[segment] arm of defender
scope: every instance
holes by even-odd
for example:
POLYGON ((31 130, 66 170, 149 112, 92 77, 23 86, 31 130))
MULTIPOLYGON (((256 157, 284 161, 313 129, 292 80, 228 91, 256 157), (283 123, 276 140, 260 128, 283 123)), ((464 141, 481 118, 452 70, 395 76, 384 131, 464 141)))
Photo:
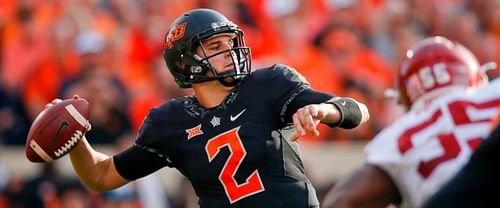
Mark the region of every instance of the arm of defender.
POLYGON ((104 154, 96 151, 93 149, 84 137, 81 142, 78 143, 73 150, 69 153, 72 165, 76 173, 84 184, 92 190, 94 191, 103 192, 119 187, 129 182, 118 173, 113 162, 113 157, 104 154))
POLYGON ((349 208, 378 208, 384 208, 391 204, 398 205, 401 201, 401 196, 396 186, 388 175, 383 170, 376 166, 370 165, 364 165, 348 177, 336 184, 332 190, 330 190, 323 200, 322 207, 349 208))

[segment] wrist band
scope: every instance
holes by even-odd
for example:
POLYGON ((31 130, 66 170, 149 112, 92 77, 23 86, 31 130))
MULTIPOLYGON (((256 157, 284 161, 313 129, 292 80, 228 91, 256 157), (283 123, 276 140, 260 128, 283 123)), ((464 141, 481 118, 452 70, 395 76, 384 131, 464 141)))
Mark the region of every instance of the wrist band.
POLYGON ((331 104, 337 107, 337 108, 340 112, 341 116, 341 118, 338 124, 334 125, 330 125, 328 126, 334 127, 336 126, 347 129, 351 129, 359 125, 361 121, 362 117, 362 114, 359 107, 355 101, 351 98, 345 98, 337 97, 325 102, 331 104))

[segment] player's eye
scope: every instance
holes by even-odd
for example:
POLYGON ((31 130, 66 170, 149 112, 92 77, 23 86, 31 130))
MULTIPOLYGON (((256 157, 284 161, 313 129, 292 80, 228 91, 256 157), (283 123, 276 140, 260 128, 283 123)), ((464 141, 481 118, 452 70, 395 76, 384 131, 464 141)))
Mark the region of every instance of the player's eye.
POLYGON ((209 48, 207 48, 211 51, 215 51, 213 52, 218 51, 222 48, 221 47, 220 44, 213 44, 212 46, 211 44, 209 48))

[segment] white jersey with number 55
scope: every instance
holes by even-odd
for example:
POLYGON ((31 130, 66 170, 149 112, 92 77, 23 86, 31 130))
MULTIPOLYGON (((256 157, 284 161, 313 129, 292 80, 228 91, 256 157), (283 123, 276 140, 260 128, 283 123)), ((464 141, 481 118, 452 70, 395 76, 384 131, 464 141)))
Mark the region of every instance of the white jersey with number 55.
POLYGON ((367 146, 365 150, 365 157, 366 163, 378 166, 387 172, 397 186, 403 198, 403 202, 417 207, 421 206, 423 202, 453 176, 467 161, 478 144, 489 134, 490 126, 489 122, 499 113, 500 99, 500 79, 496 79, 485 85, 470 91, 458 90, 451 93, 442 94, 427 105, 423 105, 417 109, 413 109, 377 135, 367 146))

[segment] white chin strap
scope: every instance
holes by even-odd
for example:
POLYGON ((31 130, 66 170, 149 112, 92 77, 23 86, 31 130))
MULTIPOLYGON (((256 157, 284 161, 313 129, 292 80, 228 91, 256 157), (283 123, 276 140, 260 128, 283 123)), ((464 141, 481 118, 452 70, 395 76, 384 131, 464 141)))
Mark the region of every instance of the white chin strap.
POLYGON ((497 68, 497 66, 496 62, 488 62, 480 66, 480 70, 484 73, 489 72, 487 71, 493 70, 497 68))
POLYGON ((480 84, 488 83, 489 81, 489 79, 486 73, 491 70, 493 70, 497 69, 497 65, 496 62, 488 62, 480 66, 480 68, 479 68, 483 75, 482 79, 482 83, 480 84))

